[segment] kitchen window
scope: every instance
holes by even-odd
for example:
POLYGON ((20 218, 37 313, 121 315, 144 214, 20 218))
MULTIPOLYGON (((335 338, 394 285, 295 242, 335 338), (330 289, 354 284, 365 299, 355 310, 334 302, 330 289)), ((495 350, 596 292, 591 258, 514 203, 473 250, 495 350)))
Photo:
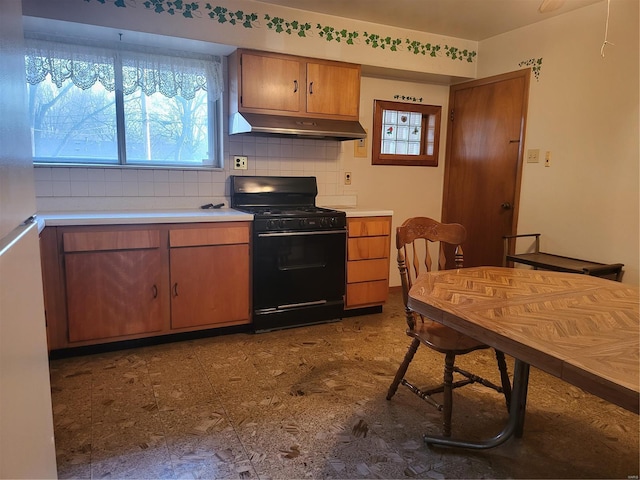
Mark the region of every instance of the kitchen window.
POLYGON ((207 55, 163 55, 151 50, 94 47, 33 39, 27 41, 25 58, 34 163, 42 165, 100 165, 181 167, 222 167, 221 110, 223 84, 221 58, 207 55))
POLYGON ((441 107, 431 105, 375 100, 374 109, 374 120, 372 148, 372 165, 405 165, 438 166, 438 159, 441 113, 441 107))

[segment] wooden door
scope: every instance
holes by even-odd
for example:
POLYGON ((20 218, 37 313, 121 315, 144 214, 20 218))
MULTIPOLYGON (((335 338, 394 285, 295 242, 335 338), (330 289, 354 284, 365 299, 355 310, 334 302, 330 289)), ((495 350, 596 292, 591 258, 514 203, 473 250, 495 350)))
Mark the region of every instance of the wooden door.
POLYGON ((358 66, 342 66, 330 64, 308 62, 307 67, 307 112, 312 114, 335 115, 358 119, 359 113, 360 83, 360 71, 358 66))
POLYGON ((171 287, 171 324, 173 329, 215 324, 230 324, 247 323, 249 316, 249 245, 245 244, 231 245, 203 246, 171 248, 170 253, 171 287))
POLYGON ((242 64, 241 77, 241 105, 243 109, 254 109, 296 112, 300 110, 301 93, 305 90, 303 67, 299 61, 276 56, 268 56, 243 53, 241 60, 242 64))
MULTIPOLYGON (((446 223, 454 222, 461 223, 467 230, 467 239, 463 246, 465 267, 485 265, 501 266, 503 254, 503 235, 515 233, 517 218, 521 176, 530 70, 523 70, 507 74, 457 85, 451 87, 449 101, 449 115, 442 220, 446 223)), ((447 252, 447 257, 452 264, 453 257, 452 252, 447 252)))

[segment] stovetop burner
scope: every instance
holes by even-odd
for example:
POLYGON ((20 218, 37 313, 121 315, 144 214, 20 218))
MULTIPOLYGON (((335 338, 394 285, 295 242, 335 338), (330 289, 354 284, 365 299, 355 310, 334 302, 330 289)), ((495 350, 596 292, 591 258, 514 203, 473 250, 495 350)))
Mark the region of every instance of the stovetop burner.
POLYGON ((256 233, 269 231, 320 230, 342 229, 346 228, 346 216, 344 212, 316 206, 317 185, 315 177, 280 177, 258 176, 231 176, 231 207, 254 215, 254 229, 256 233))
POLYGON ((333 214, 338 212, 327 208, 312 206, 250 206, 248 207, 236 207, 236 208, 261 216, 285 216, 302 215, 333 214))

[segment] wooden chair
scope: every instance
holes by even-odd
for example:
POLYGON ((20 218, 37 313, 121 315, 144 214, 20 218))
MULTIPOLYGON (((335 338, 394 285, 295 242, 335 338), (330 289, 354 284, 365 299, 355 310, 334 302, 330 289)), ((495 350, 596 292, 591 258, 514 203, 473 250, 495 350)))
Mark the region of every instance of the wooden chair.
POLYGON ((454 365, 456 356, 489 347, 446 326, 424 318, 407 307, 408 294, 414 279, 420 274, 421 262, 430 272, 432 263, 429 247, 429 242, 439 242, 438 269, 444 269, 446 264, 445 251, 445 243, 455 247, 455 268, 463 268, 463 254, 461 246, 466 237, 466 230, 461 224, 444 224, 423 216, 407 219, 396 231, 397 260, 401 278, 403 297, 408 328, 406 334, 413 339, 387 393, 387 400, 391 399, 396 392, 399 384, 405 385, 414 393, 443 412, 443 436, 451 436, 452 390, 473 383, 479 383, 504 394, 508 410, 510 406, 511 388, 504 355, 500 350, 495 352, 501 379, 501 387, 454 365), (418 348, 422 344, 445 355, 443 383, 437 387, 424 391, 405 379, 405 374, 418 348), (443 393, 443 403, 439 403, 431 396, 436 393, 443 393), (453 372, 462 375, 463 379, 453 382, 453 372), (409 266, 406 261, 408 252, 411 254, 409 266))

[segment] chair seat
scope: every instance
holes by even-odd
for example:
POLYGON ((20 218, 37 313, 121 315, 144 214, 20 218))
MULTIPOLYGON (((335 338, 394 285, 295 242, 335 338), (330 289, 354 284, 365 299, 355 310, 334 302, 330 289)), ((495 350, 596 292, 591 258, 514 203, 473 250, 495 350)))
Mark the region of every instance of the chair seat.
POLYGON ((442 353, 452 352, 456 355, 461 355, 476 350, 489 348, 488 346, 474 339, 462 334, 451 328, 425 318, 424 322, 417 321, 414 329, 405 331, 407 335, 417 339, 431 348, 442 353))

